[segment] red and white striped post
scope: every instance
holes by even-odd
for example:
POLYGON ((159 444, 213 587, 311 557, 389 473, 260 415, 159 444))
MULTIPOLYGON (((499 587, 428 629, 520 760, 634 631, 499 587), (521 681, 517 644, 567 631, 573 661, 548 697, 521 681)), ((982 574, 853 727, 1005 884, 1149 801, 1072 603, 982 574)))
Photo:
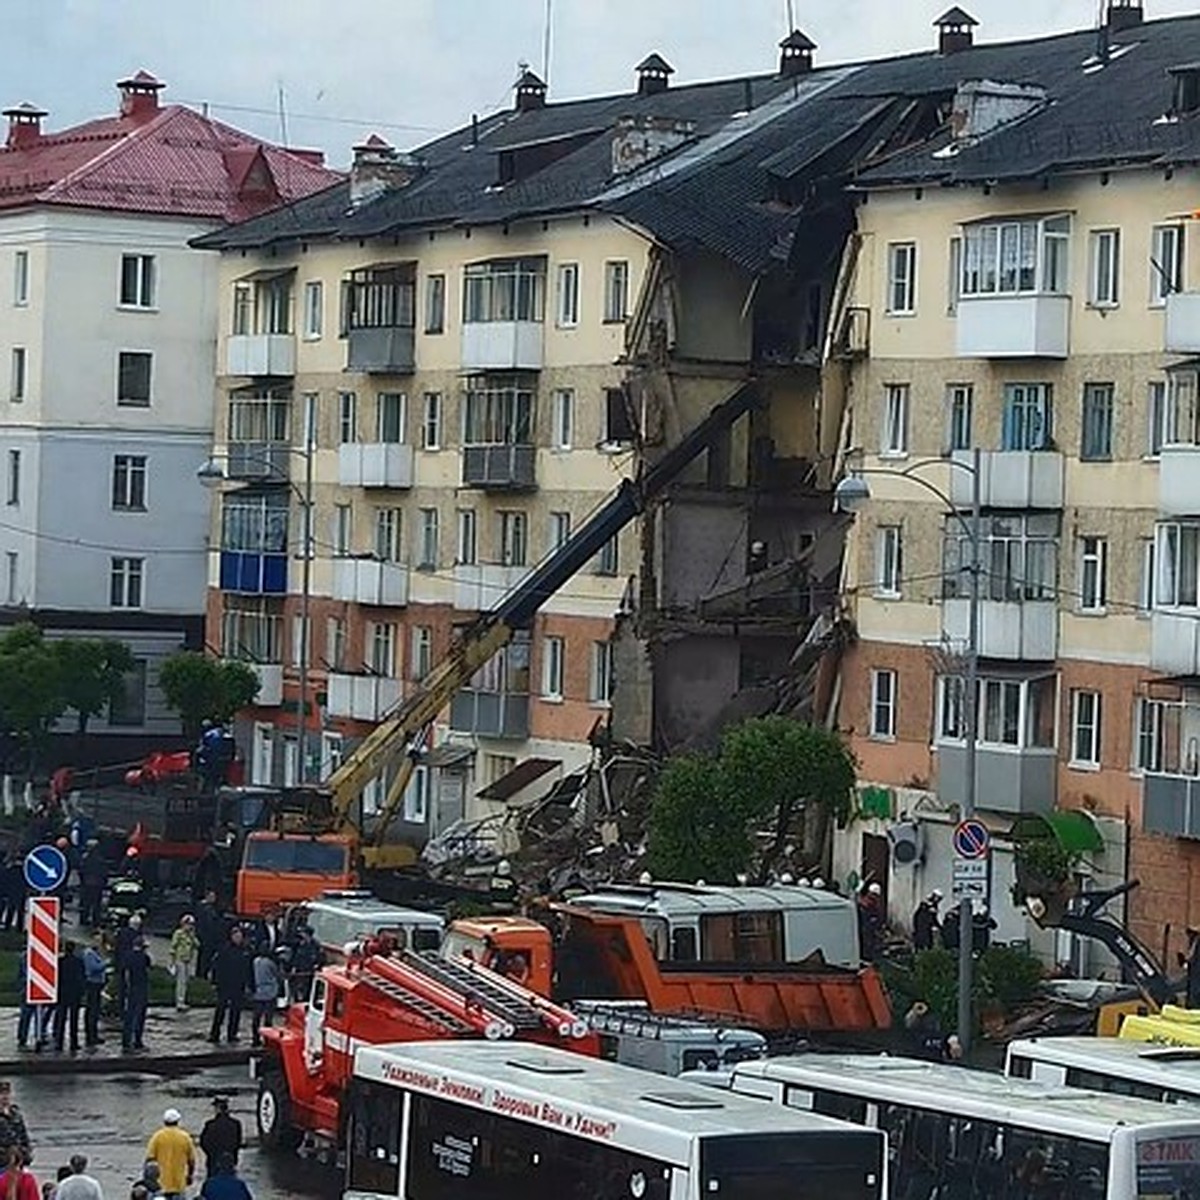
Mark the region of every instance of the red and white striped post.
POLYGON ((57 896, 33 896, 27 902, 26 982, 25 1003, 32 1005, 51 1005, 57 1002, 60 916, 61 902, 57 896))

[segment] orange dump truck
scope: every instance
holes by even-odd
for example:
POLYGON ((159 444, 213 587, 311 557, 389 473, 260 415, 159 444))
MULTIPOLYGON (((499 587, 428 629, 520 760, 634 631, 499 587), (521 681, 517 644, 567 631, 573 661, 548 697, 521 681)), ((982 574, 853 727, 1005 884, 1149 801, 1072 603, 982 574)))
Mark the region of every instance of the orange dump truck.
POLYGON ((855 903, 828 891, 796 887, 732 888, 662 884, 613 887, 552 907, 561 932, 556 940, 542 924, 521 918, 478 918, 454 922, 443 945, 442 955, 484 963, 544 995, 568 1002, 578 999, 641 1000, 655 1013, 700 1015, 745 1024, 766 1033, 862 1033, 889 1029, 893 1016, 878 970, 860 961, 855 903))

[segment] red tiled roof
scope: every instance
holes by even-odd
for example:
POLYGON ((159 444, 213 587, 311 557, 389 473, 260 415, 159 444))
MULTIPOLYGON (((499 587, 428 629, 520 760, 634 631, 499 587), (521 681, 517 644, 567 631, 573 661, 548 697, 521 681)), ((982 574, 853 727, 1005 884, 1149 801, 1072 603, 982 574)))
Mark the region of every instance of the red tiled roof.
POLYGON ((44 204, 169 215, 236 222, 329 187, 341 179, 341 175, 314 162, 311 153, 295 152, 267 143, 185 107, 168 104, 150 116, 114 115, 45 135, 25 147, 0 147, 0 209, 44 204))

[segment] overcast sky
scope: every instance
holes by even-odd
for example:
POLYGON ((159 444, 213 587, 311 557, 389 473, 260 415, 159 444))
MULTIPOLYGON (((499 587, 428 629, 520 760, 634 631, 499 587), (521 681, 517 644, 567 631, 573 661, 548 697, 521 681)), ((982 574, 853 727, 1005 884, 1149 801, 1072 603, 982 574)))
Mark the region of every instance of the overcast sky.
MULTIPOLYGON (((279 138, 278 100, 282 84, 290 142, 324 149, 337 166, 348 161, 348 147, 373 130, 405 148, 508 103, 518 61, 542 71, 546 0, 165 0, 4 0, 6 29, 0 44, 0 102, 32 101, 49 110, 51 129, 108 111, 115 102, 114 81, 143 66, 167 82, 172 99, 211 103, 214 115, 266 137, 279 138)), ((676 69, 676 82, 772 70, 787 24, 788 0, 550 0, 553 12, 549 81, 553 100, 631 88, 635 64, 650 50, 659 50, 676 69)), ((830 63, 932 46, 931 22, 951 0, 793 0, 796 22, 818 45, 817 61, 830 63)), ((1092 26, 1102 0, 963 0, 981 23, 980 38, 998 40, 1092 26)), ((1148 17, 1196 11, 1196 0, 1144 0, 1148 17)))

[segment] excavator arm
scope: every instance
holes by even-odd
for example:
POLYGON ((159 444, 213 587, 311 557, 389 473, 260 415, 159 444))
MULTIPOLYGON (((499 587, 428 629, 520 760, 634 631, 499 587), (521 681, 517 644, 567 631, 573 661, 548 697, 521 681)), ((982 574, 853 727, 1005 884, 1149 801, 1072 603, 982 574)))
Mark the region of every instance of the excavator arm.
POLYGON ((753 381, 743 384, 643 474, 638 482, 624 480, 608 500, 558 549, 540 563, 504 596, 496 608, 478 618, 417 690, 387 715, 327 780, 325 788, 331 795, 334 822, 341 829, 357 829, 353 815, 364 789, 387 772, 389 782, 387 795, 369 843, 362 846, 364 864, 384 868, 412 858, 394 853, 407 848, 385 846, 386 833, 401 804, 428 728, 472 676, 510 641, 517 630, 528 627, 539 608, 591 559, 724 430, 758 402, 758 388, 753 381))

